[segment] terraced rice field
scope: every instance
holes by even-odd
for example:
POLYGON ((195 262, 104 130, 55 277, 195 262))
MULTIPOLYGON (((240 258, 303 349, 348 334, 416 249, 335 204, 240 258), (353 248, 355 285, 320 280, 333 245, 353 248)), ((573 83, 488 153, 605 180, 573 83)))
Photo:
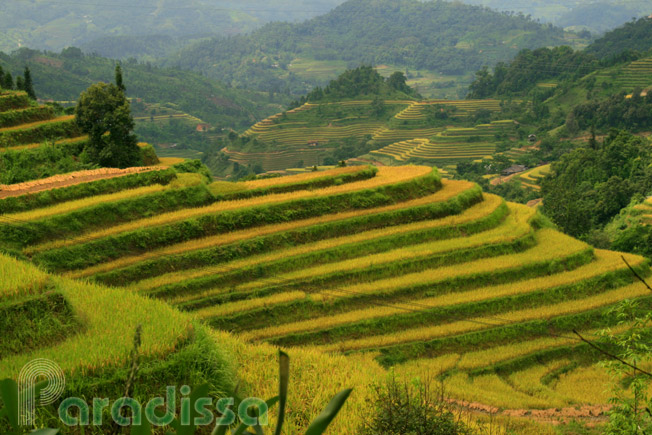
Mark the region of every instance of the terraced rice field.
MULTIPOLYGON (((465 116, 480 109, 485 109, 493 111, 500 110, 500 102, 496 100, 432 100, 419 102, 411 101, 384 101, 387 110, 396 114, 387 122, 374 120, 369 113, 371 109, 371 101, 365 100, 318 104, 310 103, 284 113, 279 113, 252 126, 245 134, 265 143, 271 150, 266 152, 244 151, 237 149, 222 149, 235 162, 246 164, 260 163, 265 170, 279 170, 297 166, 297 163, 303 161, 304 165, 320 165, 320 159, 345 140, 351 138, 358 140, 373 140, 375 144, 389 144, 417 139, 444 136, 435 142, 443 142, 418 157, 425 159, 440 159, 439 155, 450 155, 449 159, 455 160, 467 158, 465 152, 461 152, 458 157, 449 145, 443 143, 452 140, 446 136, 467 138, 464 132, 450 131, 446 133, 444 128, 428 125, 426 113, 426 108, 441 105, 453 107, 456 111, 453 116, 465 116), (342 114, 327 124, 321 120, 323 125, 314 126, 320 112, 328 110, 342 114)), ((499 126, 501 130, 512 121, 503 121, 486 126, 478 126, 478 130, 474 134, 493 138, 494 132, 499 126)), ((474 155, 479 153, 481 157, 492 153, 495 147, 486 140, 482 145, 475 144, 474 155)))
MULTIPOLYGON (((495 135, 513 132, 514 121, 506 120, 493 122, 489 124, 482 124, 472 128, 452 128, 441 130, 432 130, 426 139, 420 138, 395 143, 371 152, 373 154, 383 155, 391 157, 397 161, 404 162, 411 159, 442 162, 447 161, 458 161, 468 159, 477 159, 489 156, 495 152, 495 135)), ((400 130, 390 130, 390 133, 396 133, 400 130)), ((417 133, 422 130, 412 130, 417 133)))
POLYGON ((519 180, 523 186, 536 190, 541 190, 541 182, 546 175, 550 173, 551 168, 551 164, 536 167, 518 175, 515 179, 519 180))
MULTIPOLYGON (((599 357, 575 339, 571 331, 576 329, 591 337, 602 327, 615 326, 619 320, 606 312, 625 298, 638 298, 644 307, 652 305, 647 289, 635 280, 618 253, 596 249, 545 226, 535 210, 484 193, 470 182, 443 180, 429 168, 416 166, 378 168, 345 168, 234 185, 206 186, 213 195, 201 206, 170 203, 149 217, 137 212, 137 197, 178 191, 180 186, 151 184, 90 199, 79 198, 47 208, 32 208, 0 221, 0 230, 7 241, 18 231, 25 243, 14 246, 44 270, 129 289, 124 295, 147 295, 158 308, 164 302, 187 312, 204 325, 234 333, 247 342, 357 358, 371 358, 405 376, 440 375, 454 397, 506 408, 544 408, 606 403, 602 381, 606 375, 594 366, 599 357), (65 232, 74 228, 70 215, 82 219, 101 205, 108 214, 113 207, 131 207, 115 225, 91 226, 72 238, 65 232)), ((643 276, 650 273, 648 262, 639 256, 624 256, 643 276)), ((185 174, 185 189, 197 189, 201 181, 185 174)), ((181 317, 169 334, 184 337, 181 317)), ((6 293, 24 285, 19 279, 6 293)), ((30 280, 46 279, 36 273, 30 280)))
POLYGON ((650 197, 642 204, 636 206, 636 210, 641 214, 641 221, 647 224, 652 225, 652 197, 650 197))
POLYGON ((626 67, 622 69, 621 75, 620 73, 615 82, 620 86, 628 89, 632 89, 637 87, 646 88, 652 86, 652 58, 648 58, 635 61, 626 67))
POLYGON ((429 101, 415 102, 405 109, 397 114, 395 118, 399 120, 424 120, 426 116, 424 109, 430 106, 452 106, 460 112, 455 115, 460 116, 482 109, 493 111, 500 111, 500 102, 497 100, 427 100, 429 101))

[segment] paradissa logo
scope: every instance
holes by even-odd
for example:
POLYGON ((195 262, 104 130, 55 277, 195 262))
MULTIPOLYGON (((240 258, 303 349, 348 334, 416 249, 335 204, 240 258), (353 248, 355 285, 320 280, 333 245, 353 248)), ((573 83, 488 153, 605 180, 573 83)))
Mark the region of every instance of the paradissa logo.
MULTIPOLYGON (((166 389, 166 398, 158 397, 151 399, 143 409, 140 403, 135 399, 124 397, 116 400, 111 406, 108 398, 101 399, 95 398, 92 404, 92 425, 99 426, 103 424, 103 410, 110 408, 111 419, 120 426, 141 425, 144 417, 154 426, 166 426, 173 422, 176 416, 176 388, 169 385, 166 389), (121 411, 125 408, 129 408, 131 412, 131 417, 123 416, 121 411)), ((190 398, 191 388, 185 384, 179 390, 182 396, 180 403, 180 416, 179 421, 182 426, 204 426, 214 424, 219 426, 235 424, 236 416, 231 408, 235 402, 233 398, 223 398, 216 401, 214 406, 220 417, 216 419, 211 409, 214 400, 208 396, 195 400, 193 409, 190 398), (196 415, 193 420, 192 415, 196 415)), ((65 399, 61 404, 58 411, 60 419, 68 426, 85 426, 91 424, 91 411, 85 400, 76 397, 65 399), (77 410, 73 416, 73 409, 77 410)), ((240 403, 237 410, 240 422, 247 426, 264 426, 268 424, 268 405, 260 398, 247 398, 240 403), (257 409, 257 417, 251 416, 249 411, 252 407, 257 409)))
MULTIPOLYGON (((22 368, 18 378, 18 411, 20 425, 27 426, 34 424, 35 408, 37 403, 42 406, 53 404, 60 398, 65 389, 65 377, 60 367, 52 361, 44 359, 37 359, 31 361, 22 368)), ((137 400, 126 397, 120 398, 111 404, 108 398, 94 398, 92 402, 92 425, 99 426, 103 424, 104 409, 109 409, 113 421, 122 426, 141 425, 144 417, 154 426, 165 426, 171 424, 176 417, 177 402, 176 387, 169 385, 166 389, 166 397, 157 397, 150 400, 144 408, 137 400), (125 416, 123 411, 127 407, 131 411, 129 417, 125 416)), ((202 397, 191 401, 191 388, 185 384, 179 390, 182 396, 180 400, 180 414, 179 421, 182 426, 201 426, 210 425, 215 421, 215 425, 230 425, 235 423, 236 415, 232 408, 236 401, 232 398, 221 398, 214 403, 211 397, 202 397), (220 417, 216 419, 211 409, 213 405, 220 417)), ((58 409, 58 414, 62 422, 69 426, 86 426, 91 424, 91 409, 86 401, 77 397, 63 399, 58 409)), ((239 403, 237 411, 240 422, 247 426, 268 425, 268 405, 260 398, 248 398, 239 403), (257 417, 250 414, 252 407, 257 410, 257 417)))

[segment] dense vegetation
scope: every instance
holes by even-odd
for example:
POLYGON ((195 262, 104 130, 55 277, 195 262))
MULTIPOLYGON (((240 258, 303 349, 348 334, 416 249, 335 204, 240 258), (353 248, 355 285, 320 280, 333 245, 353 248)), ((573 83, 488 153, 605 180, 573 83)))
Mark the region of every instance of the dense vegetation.
POLYGON ((585 236, 593 230, 601 229, 628 204, 635 196, 642 197, 652 191, 652 150, 646 140, 626 133, 614 131, 602 142, 593 140, 588 146, 577 149, 562 156, 559 162, 554 163, 552 173, 542 182, 542 192, 544 200, 544 211, 557 225, 567 233, 576 236, 585 236))
POLYGON ((468 98, 475 99, 487 98, 497 95, 507 97, 514 95, 521 95, 532 89, 539 82, 552 79, 559 80, 575 80, 595 70, 598 66, 597 60, 592 56, 580 51, 575 51, 567 46, 551 48, 540 48, 533 50, 522 50, 509 64, 501 63, 497 64, 491 74, 486 67, 478 71, 474 82, 470 84, 468 98))
POLYGON ((631 51, 646 52, 650 50, 652 46, 652 19, 645 17, 637 20, 628 22, 623 26, 616 29, 608 33, 591 44, 586 50, 587 54, 591 54, 601 59, 610 58, 616 56, 625 51, 631 51))
POLYGON ((572 134, 576 133, 580 130, 588 130, 592 128, 603 130, 611 128, 617 128, 626 129, 632 132, 637 132, 652 129, 652 91, 642 96, 642 88, 637 88, 629 97, 626 92, 621 92, 603 100, 591 100, 585 103, 575 106, 569 114, 565 124, 568 131, 572 134))
MULTIPOLYGON (((309 93, 291 104, 290 108, 298 107, 307 102, 317 102, 315 103, 369 98, 383 100, 388 99, 392 100, 418 98, 418 93, 406 84, 406 79, 403 73, 399 71, 392 74, 389 78, 385 79, 372 66, 362 66, 357 68, 346 71, 323 88, 318 86, 309 93)), ((379 111, 383 108, 378 107, 379 111)))
MULTIPOLYGON (((265 102, 270 101, 268 94, 257 94, 234 90, 217 81, 205 78, 191 72, 159 68, 147 63, 139 63, 133 59, 122 64, 125 80, 130 84, 126 95, 133 98, 141 98, 147 102, 172 103, 178 108, 216 126, 246 126, 262 115, 270 113, 270 109, 266 107, 265 102)), ((0 53, 0 64, 6 72, 10 72, 16 75, 22 73, 25 66, 30 68, 36 92, 41 99, 75 102, 82 91, 93 83, 100 81, 108 82, 113 80, 115 65, 115 61, 101 57, 85 55, 78 48, 67 48, 60 53, 44 52, 27 49, 21 49, 9 55, 0 53)), ((287 102, 287 97, 279 101, 287 102)))
POLYGON ((199 70, 239 87, 279 91, 288 86, 294 89, 303 86, 296 77, 288 73, 288 64, 298 57, 330 61, 338 60, 355 64, 388 64, 403 67, 427 69, 445 74, 460 75, 476 70, 483 65, 507 60, 522 48, 533 48, 545 45, 561 45, 564 36, 561 29, 541 25, 525 17, 499 13, 479 7, 441 1, 421 2, 414 0, 350 0, 327 14, 300 24, 277 23, 268 25, 248 35, 205 41, 182 51, 172 62, 176 65, 199 70), (513 41, 509 44, 504 42, 506 38, 513 41))

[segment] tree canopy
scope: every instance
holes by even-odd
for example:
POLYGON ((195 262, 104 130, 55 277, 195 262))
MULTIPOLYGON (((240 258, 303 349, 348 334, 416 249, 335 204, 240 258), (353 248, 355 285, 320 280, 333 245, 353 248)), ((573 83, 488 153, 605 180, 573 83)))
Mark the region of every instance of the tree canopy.
POLYGON ((117 167, 122 168, 141 164, 140 152, 136 137, 133 133, 134 125, 129 102, 120 88, 115 84, 98 83, 91 86, 81 94, 76 107, 76 121, 82 130, 90 136, 89 144, 84 151, 84 158, 91 162, 108 167, 117 167))
POLYGON ((623 131, 613 130, 602 144, 595 141, 589 146, 574 150, 562 156, 560 160, 552 165, 552 173, 543 180, 542 187, 544 213, 548 216, 567 233, 577 237, 585 235, 592 230, 601 228, 629 204, 634 195, 644 195, 652 191, 652 148, 646 140, 623 131))

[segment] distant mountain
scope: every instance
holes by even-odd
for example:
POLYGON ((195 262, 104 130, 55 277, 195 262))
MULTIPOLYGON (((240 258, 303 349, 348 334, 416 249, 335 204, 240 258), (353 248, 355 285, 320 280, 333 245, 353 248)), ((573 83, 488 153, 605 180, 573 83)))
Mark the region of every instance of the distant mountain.
MULTIPOLYGON (((350 67, 362 64, 386 64, 402 68, 424 69, 447 75, 464 75, 483 66, 510 59, 521 49, 564 44, 564 34, 561 29, 542 25, 528 18, 495 12, 486 8, 442 1, 394 0, 349 0, 329 13, 299 24, 275 23, 267 25, 251 34, 203 41, 185 49, 168 61, 171 65, 198 70, 237 86, 266 90, 289 86, 297 86, 297 80, 289 66, 298 59, 322 62, 341 62, 350 67)), ((304 85, 304 91, 311 87, 304 85)))
POLYGON ((61 3, 50 0, 3 0, 0 4, 0 51, 9 52, 23 46, 57 51, 68 46, 79 46, 97 39, 111 36, 162 35, 175 37, 206 34, 228 35, 250 31, 270 21, 293 21, 302 20, 325 13, 342 0, 254 0, 243 2, 232 0, 187 0, 183 2, 176 0, 111 0, 107 2, 81 2, 61 3))
POLYGON ((486 6, 501 11, 505 11, 530 15, 536 19, 566 28, 583 28, 595 33, 602 33, 622 25, 633 17, 640 17, 652 13, 652 4, 646 5, 643 1, 613 0, 600 0, 587 2, 586 0, 534 0, 515 2, 504 0, 463 0, 463 3, 486 6))
POLYGON ((587 53, 592 54, 599 58, 607 58, 615 56, 625 51, 637 51, 643 53, 652 50, 652 19, 645 17, 635 21, 631 21, 613 31, 606 34, 601 38, 597 40, 586 49, 587 53))

